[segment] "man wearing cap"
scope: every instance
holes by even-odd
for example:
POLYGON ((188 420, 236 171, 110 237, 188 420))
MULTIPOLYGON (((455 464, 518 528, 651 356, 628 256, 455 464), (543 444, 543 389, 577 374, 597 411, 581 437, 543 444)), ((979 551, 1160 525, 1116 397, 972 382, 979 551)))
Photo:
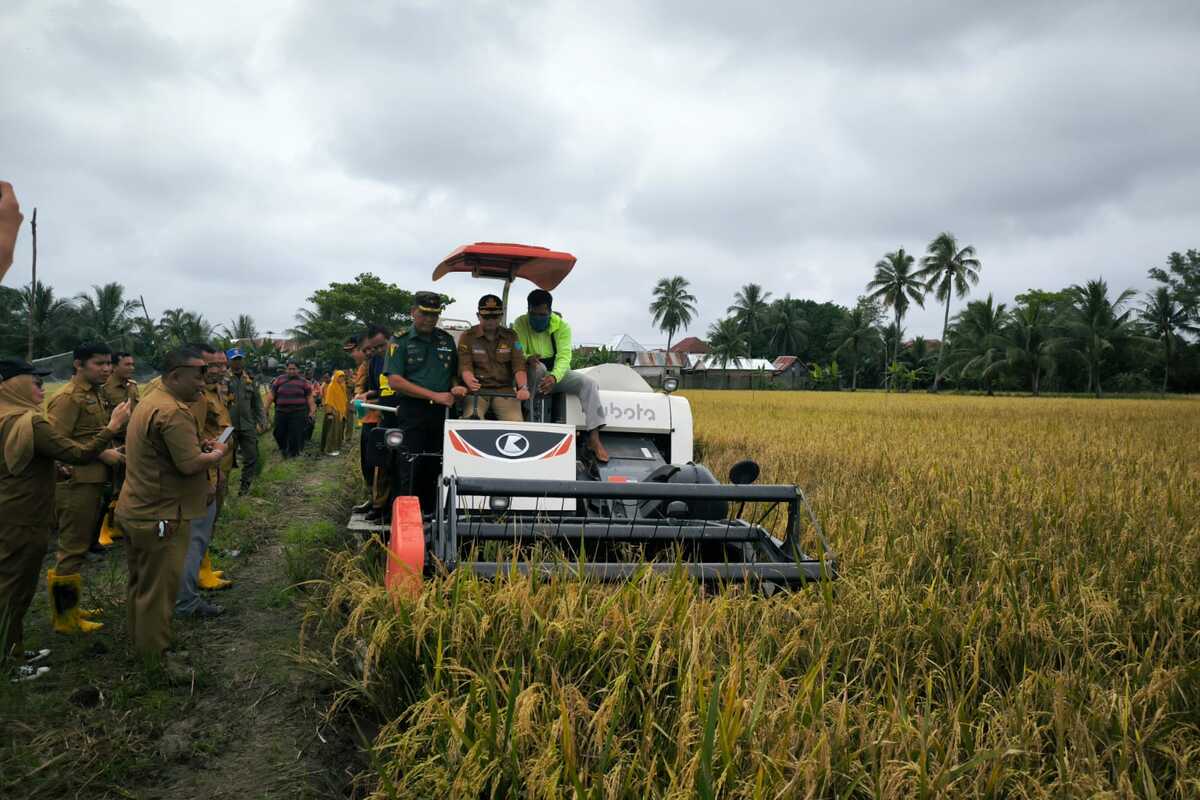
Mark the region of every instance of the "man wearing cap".
POLYGON ((308 426, 316 413, 315 401, 311 384, 301 376, 296 362, 290 360, 286 366, 286 372, 274 380, 269 389, 268 408, 275 406, 275 418, 274 437, 284 459, 298 456, 302 451, 308 426))
MULTIPOLYGON (((232 468, 234 454, 231 447, 222 460, 207 469, 208 491, 205 514, 192 520, 189 529, 189 542, 175 604, 175 615, 187 617, 215 617, 223 613, 223 608, 202 598, 198 590, 217 590, 229 588, 232 584, 221 572, 213 570, 208 551, 227 488, 228 473, 232 468)), ((225 388, 227 358, 224 352, 209 345, 197 347, 206 365, 204 388, 196 400, 203 405, 198 410, 189 404, 200 428, 200 441, 216 441, 228 426, 232 428, 225 388)))
MULTIPOLYGON (((241 471, 239 495, 244 495, 248 492, 257 473, 259 458, 258 435, 266 426, 262 398, 257 386, 244 367, 244 352, 239 348, 232 348, 226 352, 231 374, 227 382, 227 395, 232 425, 235 429, 233 437, 236 442, 236 463, 240 463, 241 471)), ((235 442, 229 442, 232 448, 235 442)))
POLYGON ((572 344, 570 327, 561 316, 552 310, 552 295, 547 291, 538 288, 527 295, 528 313, 518 318, 513 325, 526 356, 528 372, 536 394, 566 393, 576 395, 579 399, 585 418, 590 448, 598 461, 607 463, 609 456, 600 439, 599 432, 606 422, 605 410, 599 399, 599 388, 594 380, 580 372, 571 370, 572 344))
POLYGON ((462 334, 457 347, 462 380, 468 391, 475 394, 466 404, 468 418, 483 419, 490 407, 498 420, 518 422, 523 420, 521 403, 529 400, 524 354, 515 331, 500 324, 504 311, 501 299, 495 295, 485 295, 480 299, 477 309, 479 324, 462 334), (512 392, 515 387, 516 397, 480 396, 479 392, 512 392))
MULTIPOLYGON (((13 682, 38 678, 49 669, 35 664, 50 655, 48 650, 23 650, 23 619, 33 597, 54 519, 55 461, 81 465, 93 462, 101 452, 110 450, 114 435, 124 427, 129 417, 129 404, 116 406, 105 426, 83 445, 57 434, 41 412, 44 398, 41 379, 49 373, 19 359, 0 359, 0 665, 11 659, 17 662, 10 678, 13 682)), ((80 575, 64 576, 51 595, 56 630, 91 632, 103 626, 86 620, 88 613, 79 608, 80 575)))
MULTIPOLYGON (((436 326, 444 305, 440 294, 421 290, 415 294, 411 328, 390 345, 384 370, 390 387, 400 398, 397 406, 398 424, 405 434, 405 448, 412 452, 441 455, 443 440, 443 422, 448 408, 467 393, 459 383, 458 354, 453 336, 436 326)), ((431 513, 436 502, 436 485, 440 467, 440 458, 418 458, 412 465, 411 483, 413 494, 419 497, 423 511, 431 513)))
POLYGON ((127 535, 128 573, 127 607, 129 633, 135 653, 152 658, 160 656, 169 644, 171 615, 179 588, 189 543, 191 521, 205 517, 209 487, 206 472, 219 464, 228 449, 221 442, 201 441, 199 423, 190 408, 201 396, 208 367, 199 350, 183 347, 164 356, 161 389, 143 397, 129 422, 127 433, 127 477, 116 508, 116 519, 127 535))
MULTIPOLYGON (((123 460, 119 455, 115 458, 105 455, 98 461, 70 468, 70 475, 56 485, 55 500, 59 534, 55 568, 51 572, 49 582, 52 595, 62 580, 76 581, 72 576, 79 575, 89 549, 99 532, 104 501, 112 476, 111 469, 123 460)), ((73 353, 75 371, 71 381, 56 393, 47 406, 46 417, 56 434, 86 447, 110 421, 111 412, 100 392, 111 371, 111 348, 101 343, 81 344, 73 353)))
MULTIPOLYGON (((138 384, 132 378, 135 367, 135 360, 132 354, 125 352, 116 352, 112 358, 112 370, 109 377, 100 389, 100 393, 110 411, 122 403, 129 401, 131 410, 139 400, 138 384)), ((104 502, 104 517, 99 531, 98 544, 105 548, 114 544, 114 539, 120 538, 123 534, 113 521, 113 511, 124 477, 123 465, 117 465, 113 470, 111 492, 107 493, 104 502)), ((124 431, 121 430, 115 439, 115 445, 124 446, 124 431)))

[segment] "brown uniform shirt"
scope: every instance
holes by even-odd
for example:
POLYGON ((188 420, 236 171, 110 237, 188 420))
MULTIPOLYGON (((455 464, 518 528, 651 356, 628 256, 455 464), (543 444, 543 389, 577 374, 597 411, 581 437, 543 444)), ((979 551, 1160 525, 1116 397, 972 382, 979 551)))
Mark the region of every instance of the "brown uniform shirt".
MULTIPOLYGON (((99 432, 107 426, 111 412, 97 388, 79 376, 74 376, 50 401, 47 407, 46 418, 56 433, 82 447, 90 445, 99 432)), ((111 475, 107 466, 97 460, 74 468, 73 479, 78 483, 106 483, 111 475)))
MULTIPOLYGON (((204 394, 206 405, 205 421, 201 435, 201 439, 217 439, 226 427, 232 427, 232 420, 229 406, 231 401, 229 393, 225 384, 207 384, 204 394)), ((235 455, 235 448, 230 447, 226 454, 222 459, 219 466, 222 472, 226 474, 232 469, 235 455)))
POLYGON ((110 377, 100 389, 100 393, 107 404, 109 411, 127 400, 132 400, 135 407, 139 399, 139 391, 137 383, 132 380, 120 380, 115 375, 110 377))
POLYGON ((131 520, 161 520, 174 521, 203 517, 207 507, 208 485, 205 468, 201 461, 199 426, 188 405, 176 399, 165 386, 143 396, 129 422, 126 435, 126 478, 116 509, 118 515, 131 520))
POLYGON ((500 326, 492 340, 485 336, 479 324, 462 334, 458 342, 459 370, 470 369, 484 389, 505 390, 514 388, 514 373, 523 366, 524 359, 517 335, 512 329, 500 326))
MULTIPOLYGON (((34 457, 24 471, 14 474, 9 472, 3 458, 0 458, 0 525, 9 524, 48 527, 53 524, 55 516, 55 460, 72 464, 85 464, 92 461, 111 444, 113 434, 104 427, 87 445, 82 445, 57 433, 48 421, 41 417, 35 417, 33 422, 34 444, 34 457)), ((18 417, 13 416, 0 423, 0 449, 6 439, 10 428, 18 417)))

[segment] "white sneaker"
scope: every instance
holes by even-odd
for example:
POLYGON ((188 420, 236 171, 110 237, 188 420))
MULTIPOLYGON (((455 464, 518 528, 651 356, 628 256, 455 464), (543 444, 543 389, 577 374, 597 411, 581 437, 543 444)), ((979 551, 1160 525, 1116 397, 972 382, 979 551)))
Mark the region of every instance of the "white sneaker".
POLYGON ((39 667, 26 664, 27 665, 21 665, 13 669, 10 683, 16 683, 35 680, 50 672, 50 668, 45 666, 39 667))
POLYGON ((48 649, 40 649, 36 650, 24 650, 22 656, 26 664, 33 664, 45 660, 52 652, 48 649))

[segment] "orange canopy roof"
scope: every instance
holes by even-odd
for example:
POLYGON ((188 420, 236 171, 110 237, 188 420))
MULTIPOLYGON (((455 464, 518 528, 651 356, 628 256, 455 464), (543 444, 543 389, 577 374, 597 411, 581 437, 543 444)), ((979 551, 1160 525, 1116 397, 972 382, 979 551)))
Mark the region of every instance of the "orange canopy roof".
POLYGON ((435 281, 452 272, 469 272, 474 276, 509 280, 522 278, 530 281, 540 288, 549 291, 557 287, 569 274, 577 259, 569 253, 554 251, 542 247, 507 243, 479 242, 459 247, 437 265, 432 276, 435 281))

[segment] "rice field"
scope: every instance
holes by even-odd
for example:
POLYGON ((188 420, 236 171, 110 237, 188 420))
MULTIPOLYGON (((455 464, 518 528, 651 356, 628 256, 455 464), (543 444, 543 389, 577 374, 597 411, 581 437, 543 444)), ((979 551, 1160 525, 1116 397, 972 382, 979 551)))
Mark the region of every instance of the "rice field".
POLYGON ((808 492, 840 561, 838 582, 768 599, 736 589, 707 594, 683 577, 642 579, 615 589, 557 579, 511 579, 490 585, 462 575, 432 580, 417 599, 389 599, 380 586, 377 551, 336 555, 308 626, 309 660, 341 686, 328 714, 378 722, 359 788, 370 797, 668 797, 672 798, 1197 797, 1200 789, 1200 401, 1187 398, 1158 401, 752 392, 692 392, 701 455, 718 475, 747 455, 763 464, 763 482, 796 482, 808 492))

